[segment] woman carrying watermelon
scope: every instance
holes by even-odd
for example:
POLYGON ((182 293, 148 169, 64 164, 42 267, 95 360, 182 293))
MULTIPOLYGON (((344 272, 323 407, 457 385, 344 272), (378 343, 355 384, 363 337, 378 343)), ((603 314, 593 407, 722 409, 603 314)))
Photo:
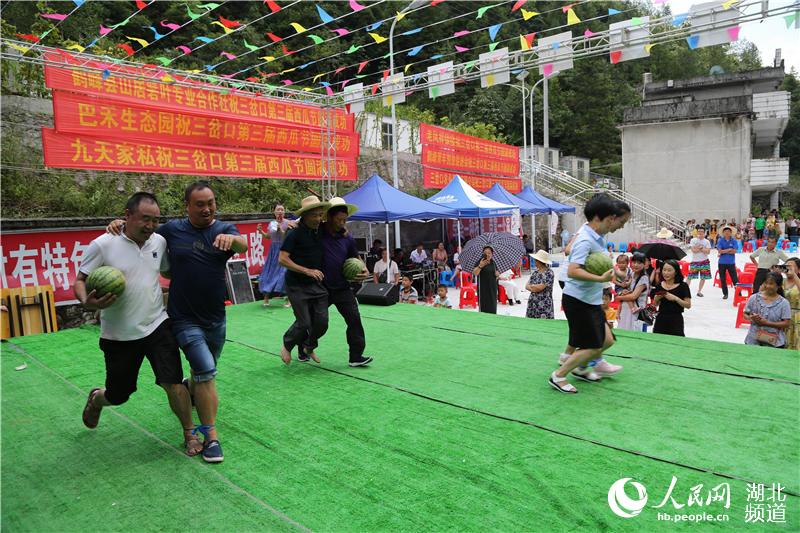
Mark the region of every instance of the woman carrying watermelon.
POLYGON ((598 194, 591 198, 584 207, 584 214, 587 221, 578 231, 568 259, 569 263, 562 302, 569 326, 569 346, 576 349, 571 355, 562 354, 559 368, 550 375, 549 382, 552 387, 561 393, 578 393, 577 389, 566 380, 570 372, 578 379, 593 382, 599 381, 601 377, 592 367, 606 368, 609 373, 616 373, 621 368, 602 360, 602 353, 614 344, 614 337, 607 323, 601 306, 604 285, 616 276, 621 279, 625 277, 625 272, 616 271, 606 252, 605 234, 621 229, 630 217, 630 207, 624 202, 615 200, 606 194, 598 194))
MULTIPOLYGON (((295 227, 297 223, 284 219, 285 211, 284 205, 278 204, 274 210, 275 220, 268 223, 267 232, 263 232, 261 223, 256 227, 262 237, 270 241, 269 251, 259 278, 259 290, 263 295, 263 306, 268 308, 270 299, 273 295, 285 295, 284 288, 284 281, 286 270, 278 261, 281 246, 288 229, 295 227)), ((291 307, 287 297, 284 307, 291 307)))

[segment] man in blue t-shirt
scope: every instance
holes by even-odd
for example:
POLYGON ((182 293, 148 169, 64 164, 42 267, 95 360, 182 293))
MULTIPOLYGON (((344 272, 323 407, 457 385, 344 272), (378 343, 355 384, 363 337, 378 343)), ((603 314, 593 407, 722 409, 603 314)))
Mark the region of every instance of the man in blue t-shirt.
MULTIPOLYGON (((217 371, 216 364, 224 345, 226 326, 225 303, 227 292, 225 281, 226 263, 233 254, 247 252, 247 242, 233 224, 215 219, 216 208, 215 195, 207 182, 200 181, 190 184, 185 191, 184 197, 188 218, 170 221, 158 227, 157 233, 166 238, 171 280, 167 310, 172 323, 172 331, 191 368, 192 380, 183 382, 189 388, 201 422, 194 430, 204 435, 202 457, 207 462, 222 462, 223 455, 215 426, 218 407, 218 399, 215 382, 217 371)), ((120 230, 123 221, 115 221, 108 228, 113 232, 120 230)))
POLYGON ((738 248, 738 242, 732 236, 732 228, 727 226, 722 229, 722 237, 717 240, 717 248, 719 252, 718 267, 718 273, 721 284, 724 299, 728 299, 728 286, 727 279, 729 275, 734 288, 738 282, 736 267, 736 259, 735 255, 738 248))

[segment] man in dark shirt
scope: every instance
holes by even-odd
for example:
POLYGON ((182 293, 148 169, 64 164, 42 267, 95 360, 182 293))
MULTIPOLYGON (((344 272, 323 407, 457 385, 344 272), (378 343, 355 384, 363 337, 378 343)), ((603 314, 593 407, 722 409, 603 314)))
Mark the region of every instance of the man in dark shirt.
MULTIPOLYGON (((361 320, 357 301, 349 282, 342 276, 343 265, 348 258, 358 257, 356 241, 344 229, 348 217, 357 211, 357 207, 338 197, 334 197, 330 201, 322 231, 324 285, 328 290, 328 305, 334 304, 347 325, 346 336, 349 348, 349 367, 367 366, 374 358, 363 356, 366 343, 364 330, 361 320)), ((365 268, 354 281, 358 282, 369 278, 369 271, 365 268)), ((303 353, 298 357, 302 360, 303 353)))
MULTIPOLYGON (((218 408, 218 397, 215 383, 216 365, 224 345, 226 329, 225 301, 227 296, 225 280, 226 263, 233 254, 247 252, 247 241, 233 224, 215 219, 216 208, 215 195, 207 182, 199 181, 191 184, 186 188, 184 197, 188 218, 170 221, 155 230, 166 239, 171 278, 167 310, 172 323, 172 331, 191 368, 192 382, 186 382, 196 406, 201 424, 194 429, 204 435, 202 457, 207 462, 222 462, 223 456, 215 425, 218 408)), ((108 228, 115 233, 121 228, 123 221, 115 221, 108 228)))
POLYGON ((325 276, 322 270, 323 264, 323 251, 319 227, 325 210, 330 204, 321 201, 315 196, 308 196, 301 201, 301 208, 294 213, 301 218, 297 227, 289 231, 281 247, 279 263, 287 269, 285 280, 285 291, 290 302, 295 316, 295 321, 284 334, 280 357, 287 366, 291 361, 291 351, 298 345, 302 361, 309 357, 316 362, 320 362, 315 352, 319 339, 327 332, 328 322, 328 292, 323 283, 325 276))

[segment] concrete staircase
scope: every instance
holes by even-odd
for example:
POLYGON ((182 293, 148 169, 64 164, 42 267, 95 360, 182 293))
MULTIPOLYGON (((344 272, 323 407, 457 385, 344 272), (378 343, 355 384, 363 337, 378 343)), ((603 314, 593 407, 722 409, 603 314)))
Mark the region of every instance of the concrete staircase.
POLYGON ((595 194, 605 192, 611 196, 626 202, 631 208, 631 217, 626 227, 628 231, 623 233, 631 234, 630 240, 638 242, 656 238, 655 234, 664 226, 673 232, 673 240, 678 244, 685 244, 686 222, 620 189, 599 189, 562 171, 535 161, 530 170, 533 176, 534 188, 541 193, 560 202, 582 208, 586 201, 595 194))

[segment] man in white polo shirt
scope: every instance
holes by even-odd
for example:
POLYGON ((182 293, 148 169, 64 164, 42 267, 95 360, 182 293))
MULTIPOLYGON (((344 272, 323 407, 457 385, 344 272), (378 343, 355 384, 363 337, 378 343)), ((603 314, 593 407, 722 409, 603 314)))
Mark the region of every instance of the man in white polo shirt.
POLYGON ((119 235, 105 234, 92 241, 83 257, 74 286, 74 294, 86 309, 101 309, 100 347, 104 353, 106 370, 105 388, 93 388, 89 394, 83 414, 83 422, 90 429, 97 427, 103 406, 124 404, 136 389, 139 370, 145 357, 150 362, 157 384, 165 389, 172 409, 182 425, 187 455, 196 455, 202 451, 202 444, 192 433, 193 425, 189 391, 182 385, 183 375, 178 345, 171 331, 159 281, 159 274, 169 270, 165 238, 155 233, 159 223, 160 211, 155 195, 140 191, 129 199, 126 206, 124 231, 119 235), (98 298, 94 290, 87 292, 86 280, 91 273, 101 266, 113 266, 125 275, 126 289, 118 298, 110 293, 98 298))

